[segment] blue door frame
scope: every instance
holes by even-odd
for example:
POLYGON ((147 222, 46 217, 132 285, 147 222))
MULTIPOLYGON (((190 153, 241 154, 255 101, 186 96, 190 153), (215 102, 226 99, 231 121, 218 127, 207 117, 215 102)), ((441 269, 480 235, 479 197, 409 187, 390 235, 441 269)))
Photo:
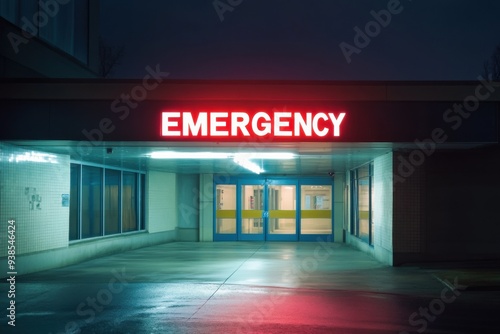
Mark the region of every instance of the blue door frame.
POLYGON ((265 241, 265 234, 267 227, 267 217, 265 217, 267 210, 267 193, 266 180, 263 178, 242 178, 237 180, 236 193, 236 198, 237 218, 236 223, 237 233, 237 240, 244 241, 265 241), (244 185, 263 186, 263 207, 259 208, 262 210, 261 220, 262 218, 262 233, 256 234, 249 234, 243 233, 242 228, 242 223, 243 219, 242 214, 243 209, 242 208, 243 201, 242 200, 242 186, 246 186, 244 185))
MULTIPOLYGON (((213 217, 214 233, 214 241, 319 241, 317 240, 329 241, 333 241, 334 221, 334 212, 333 208, 334 200, 334 192, 333 181, 331 178, 319 177, 298 177, 247 176, 243 177, 225 177, 225 182, 214 182, 214 199, 217 184, 236 185, 236 233, 232 234, 220 234, 216 233, 216 209, 214 200, 214 213, 213 217), (331 220, 332 234, 300 234, 301 227, 300 223, 301 207, 301 185, 328 185, 332 186, 331 201, 331 220), (286 185, 295 186, 296 209, 296 229, 294 234, 275 234, 269 233, 269 187, 275 185, 286 185), (242 233, 242 185, 261 185, 263 189, 262 228, 262 233, 254 234, 250 234, 242 233)), ((223 179, 215 177, 214 179, 223 179)))
POLYGON ((267 196, 269 196, 269 187, 275 185, 284 185, 295 186, 295 196, 296 202, 295 209, 296 213, 295 218, 295 233, 291 234, 273 234, 269 232, 269 222, 271 218, 269 216, 270 207, 268 198, 266 201, 266 211, 268 212, 266 222, 266 231, 265 236, 267 241, 298 241, 299 231, 299 217, 300 207, 299 186, 297 178, 271 178, 266 181, 266 187, 265 191, 267 196))

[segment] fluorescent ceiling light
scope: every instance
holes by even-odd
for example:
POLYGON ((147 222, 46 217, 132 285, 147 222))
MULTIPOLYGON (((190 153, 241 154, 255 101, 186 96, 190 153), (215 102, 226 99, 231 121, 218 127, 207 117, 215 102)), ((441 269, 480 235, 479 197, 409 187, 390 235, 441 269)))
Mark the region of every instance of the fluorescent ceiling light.
POLYGON ((214 152, 191 152, 187 151, 183 152, 173 151, 156 151, 149 154, 149 157, 153 159, 233 159, 234 163, 254 173, 259 174, 265 171, 258 165, 249 159, 262 160, 266 159, 283 160, 295 159, 295 154, 286 152, 240 152, 236 153, 214 152))
POLYGON ((185 151, 187 152, 169 151, 156 151, 149 154, 150 157, 154 159, 225 159, 232 158, 241 160, 260 159, 289 160, 295 158, 295 154, 286 152, 244 152, 233 153, 219 152, 193 152, 185 151))
POLYGON ((10 162, 17 162, 15 163, 24 162, 28 162, 49 163, 57 164, 58 160, 57 155, 38 152, 30 151, 32 152, 26 152, 22 154, 11 154, 8 160, 10 162))
POLYGON ((264 170, 262 169, 256 164, 247 159, 239 158, 235 157, 233 160, 234 162, 244 168, 257 174, 264 172, 264 170))
POLYGON ((164 151, 155 151, 157 152, 152 152, 149 156, 154 159, 226 159, 231 157, 232 155, 228 153, 214 152, 186 152, 164 151))

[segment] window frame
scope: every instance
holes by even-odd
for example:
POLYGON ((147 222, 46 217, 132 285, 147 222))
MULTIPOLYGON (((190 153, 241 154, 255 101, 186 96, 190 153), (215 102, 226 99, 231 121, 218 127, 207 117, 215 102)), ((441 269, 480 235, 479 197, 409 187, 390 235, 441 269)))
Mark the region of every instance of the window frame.
MULTIPOLYGON (((70 193, 73 193, 71 188, 74 183, 78 186, 77 193, 77 198, 70 198, 70 208, 76 200, 77 220, 76 224, 77 232, 77 239, 70 239, 70 235, 68 231, 68 239, 70 244, 83 241, 117 236, 146 231, 145 212, 146 202, 146 172, 137 170, 118 168, 111 166, 70 160, 70 169, 77 165, 77 172, 75 176, 70 173, 70 178, 77 177, 76 183, 70 180, 70 193), (83 194, 83 173, 84 167, 93 167, 99 169, 101 181, 100 194, 100 210, 99 215, 101 219, 100 235, 84 237, 83 232, 83 216, 82 212, 83 194), (119 189, 118 193, 119 215, 118 227, 119 232, 111 234, 106 234, 106 178, 106 174, 110 171, 119 172, 119 189), (123 226, 123 178, 124 172, 131 173, 135 176, 135 187, 133 196, 136 207, 136 224, 135 229, 128 231, 124 231, 123 226)), ((68 224, 72 223, 68 216, 68 224)))
POLYGON ((373 160, 350 171, 350 186, 351 190, 350 195, 350 234, 373 247, 374 232, 373 217, 373 188, 374 166, 373 160), (368 230, 367 237, 360 236, 360 216, 359 212, 360 198, 359 188, 360 182, 359 172, 361 168, 365 168, 368 167, 368 175, 361 178, 362 179, 367 179, 368 183, 368 230))

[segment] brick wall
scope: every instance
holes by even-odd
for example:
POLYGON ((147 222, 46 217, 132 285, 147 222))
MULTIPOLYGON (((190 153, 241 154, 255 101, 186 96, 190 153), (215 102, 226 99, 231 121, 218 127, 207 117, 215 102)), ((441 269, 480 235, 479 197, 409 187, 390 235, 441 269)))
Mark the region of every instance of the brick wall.
POLYGON ((424 251, 425 233, 425 186, 426 164, 414 163, 419 160, 412 156, 414 152, 406 153, 394 152, 394 170, 395 174, 393 212, 393 225, 394 253, 412 253, 416 254, 424 251))

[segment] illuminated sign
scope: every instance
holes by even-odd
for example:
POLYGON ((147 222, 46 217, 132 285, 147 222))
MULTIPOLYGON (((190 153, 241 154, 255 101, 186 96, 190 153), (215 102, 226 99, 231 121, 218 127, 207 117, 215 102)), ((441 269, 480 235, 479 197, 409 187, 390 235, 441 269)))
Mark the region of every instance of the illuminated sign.
POLYGON ((239 111, 229 112, 219 111, 213 112, 165 111, 162 114, 162 136, 174 139, 205 139, 214 138, 218 139, 267 137, 280 140, 301 139, 315 139, 330 140, 341 135, 341 125, 346 115, 346 112, 291 112, 287 111, 279 112, 272 112, 258 111, 251 113, 239 111))

